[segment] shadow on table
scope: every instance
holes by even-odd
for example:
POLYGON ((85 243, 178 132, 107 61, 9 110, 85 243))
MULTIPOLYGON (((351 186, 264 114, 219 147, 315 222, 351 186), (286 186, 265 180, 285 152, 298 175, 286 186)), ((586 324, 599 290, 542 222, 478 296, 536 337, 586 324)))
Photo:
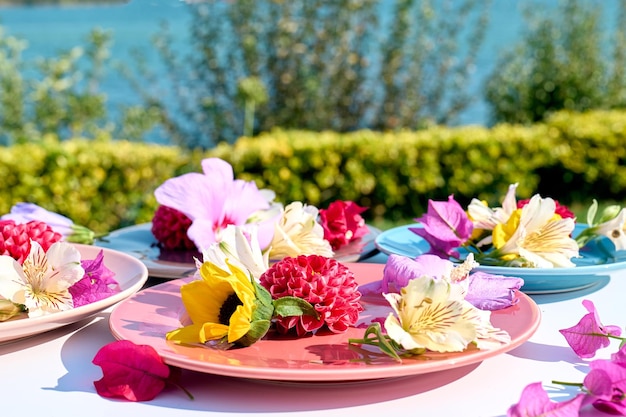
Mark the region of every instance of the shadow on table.
MULTIPOLYGON (((190 400, 182 390, 174 387, 168 387, 155 399, 149 402, 148 405, 177 409, 200 410, 226 412, 288 412, 333 409, 378 403, 411 396, 430 391, 458 380, 470 373, 481 364, 477 363, 451 370, 415 376, 375 380, 325 383, 321 382, 289 382, 254 380, 228 377, 186 370, 182 371, 181 384, 193 394, 196 399, 190 400)), ((103 377, 100 368, 91 363, 99 348, 115 340, 108 329, 107 314, 103 313, 101 319, 88 324, 71 335, 65 342, 61 350, 61 359, 68 372, 58 380, 56 387, 46 387, 42 389, 66 392, 84 392, 96 394, 93 382, 103 377)), ((120 401, 103 399, 101 401, 120 401)))

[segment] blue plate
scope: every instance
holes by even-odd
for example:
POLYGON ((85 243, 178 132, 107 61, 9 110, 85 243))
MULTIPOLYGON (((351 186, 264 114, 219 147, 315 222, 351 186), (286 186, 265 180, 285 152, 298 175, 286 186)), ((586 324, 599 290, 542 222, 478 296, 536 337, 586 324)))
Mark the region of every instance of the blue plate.
MULTIPOLYGON (((608 279, 611 272, 622 270, 626 270, 626 251, 617 251, 618 257, 610 256, 617 254, 602 245, 602 241, 598 243, 591 243, 580 251, 581 257, 571 260, 578 266, 569 268, 524 268, 489 266, 479 266, 475 270, 498 275, 524 278, 523 292, 538 294, 545 293, 554 293, 578 290, 589 287, 600 281, 608 279)), ((409 224, 384 231, 375 238, 375 246, 386 255, 395 254, 414 258, 429 251, 430 247, 425 240, 413 232, 409 228, 421 228, 422 224, 409 224)), ((587 226, 578 223, 573 234, 576 235, 587 226)))

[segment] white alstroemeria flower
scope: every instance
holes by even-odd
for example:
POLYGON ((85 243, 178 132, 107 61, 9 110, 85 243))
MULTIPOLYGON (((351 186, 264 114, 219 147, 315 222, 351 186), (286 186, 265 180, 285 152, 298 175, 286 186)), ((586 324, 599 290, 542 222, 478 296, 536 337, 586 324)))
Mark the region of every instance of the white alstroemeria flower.
POLYGON ((468 213, 476 229, 491 230, 498 224, 502 224, 507 222, 513 212, 517 209, 516 194, 517 183, 510 185, 502 203, 502 207, 492 209, 483 202, 475 198, 473 198, 468 206, 468 213))
POLYGON ((579 255, 578 243, 570 237, 576 224, 572 218, 555 219, 556 202, 550 198, 542 198, 538 195, 534 195, 527 204, 520 210, 519 223, 516 229, 505 243, 497 248, 503 254, 515 254, 525 258, 532 266, 541 268, 564 267, 572 267, 576 266, 570 259, 579 255))
POLYGON ((31 251, 22 266, 10 256, 0 256, 0 296, 27 307, 29 318, 66 310, 73 308, 73 300, 68 288, 84 277, 84 270, 81 265, 81 257, 77 249, 69 243, 61 241, 51 245, 46 253, 36 241, 31 241, 31 251))
POLYGON ((427 276, 412 279, 399 293, 384 294, 396 314, 390 313, 384 324, 388 336, 407 350, 420 350, 424 349, 436 352, 457 352, 465 350, 470 343, 475 343, 483 348, 491 343, 499 343, 508 341, 506 332, 495 328, 490 324, 490 312, 479 310, 464 299, 463 290, 459 285, 427 276))
POLYGON ((612 241, 615 246, 616 250, 622 250, 626 249, 626 209, 621 209, 617 215, 612 219, 593 227, 594 231, 597 235, 601 235, 605 236, 612 241))
POLYGON ((270 246, 269 255, 269 259, 274 260, 279 260, 288 256, 293 257, 301 255, 312 255, 314 254, 327 257, 333 257, 333 252, 330 243, 324 239, 324 232, 323 228, 317 221, 319 211, 316 207, 298 202, 293 202, 285 207, 280 220, 276 223, 274 237, 270 246))
MULTIPOLYGON (((263 273, 269 268, 268 252, 263 254, 260 247, 256 227, 244 227, 232 225, 228 225, 222 232, 221 241, 213 244, 203 251, 203 262, 210 262, 217 265, 224 270, 228 270, 229 266, 226 261, 242 270, 247 270, 257 281, 263 273)), ((196 263, 199 269, 203 264, 196 259, 196 263)))

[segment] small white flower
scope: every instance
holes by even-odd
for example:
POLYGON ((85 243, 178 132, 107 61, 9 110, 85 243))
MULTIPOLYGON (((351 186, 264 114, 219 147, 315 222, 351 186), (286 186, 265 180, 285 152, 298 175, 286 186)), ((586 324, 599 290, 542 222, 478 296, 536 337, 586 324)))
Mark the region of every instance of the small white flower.
MULTIPOLYGON (((203 262, 210 262, 217 265, 224 270, 228 270, 229 266, 226 261, 242 270, 247 270, 254 279, 258 280, 263 273, 269 268, 268 253, 263 254, 260 247, 257 235, 257 227, 252 227, 244 228, 239 226, 229 225, 222 231, 221 242, 210 245, 207 249, 203 251, 203 262)), ((196 265, 200 268, 203 263, 196 260, 196 265)))
POLYGON ((84 270, 81 265, 80 254, 76 248, 70 244, 62 241, 52 244, 46 253, 37 242, 31 240, 31 251, 22 266, 11 257, 6 255, 0 256, 0 296, 19 304, 25 305, 29 311, 29 317, 33 317, 66 310, 73 308, 73 300, 68 288, 84 277, 84 270))
POLYGON ((272 260, 279 260, 288 256, 293 257, 301 255, 318 255, 328 257, 333 257, 333 252, 330 243, 324 239, 324 232, 323 228, 317 221, 319 211, 316 207, 298 202, 292 202, 284 208, 283 214, 275 226, 275 231, 269 252, 269 258, 272 260))
POLYGON ((626 209, 621 209, 617 215, 612 219, 593 227, 596 234, 605 236, 612 241, 615 246, 616 250, 622 250, 626 249, 626 234, 624 229, 626 225, 626 209))

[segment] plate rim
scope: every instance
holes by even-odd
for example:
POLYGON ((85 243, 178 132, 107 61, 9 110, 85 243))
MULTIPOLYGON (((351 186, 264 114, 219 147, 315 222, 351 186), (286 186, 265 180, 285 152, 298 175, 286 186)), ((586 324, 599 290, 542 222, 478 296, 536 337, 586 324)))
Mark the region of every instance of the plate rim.
POLYGON ((107 248, 98 247, 91 245, 73 243, 81 252, 81 259, 85 256, 84 252, 95 252, 94 257, 100 250, 104 250, 105 262, 107 253, 112 254, 117 257, 125 259, 136 266, 141 271, 130 279, 137 277, 128 287, 103 299, 68 310, 31 318, 11 320, 0 323, 0 344, 18 340, 37 335, 69 325, 88 318, 128 298, 140 290, 148 279, 148 271, 144 264, 135 258, 122 252, 107 248), (20 329, 19 335, 5 336, 8 331, 16 332, 20 329), (46 329, 41 330, 42 326, 46 329))
MULTIPOLYGON (((511 342, 490 350, 478 350, 474 353, 452 354, 454 358, 430 363, 426 362, 403 364, 391 364, 344 368, 345 370, 331 376, 331 369, 336 370, 337 364, 318 369, 259 367, 227 365, 210 362, 201 362, 197 359, 177 353, 169 347, 171 342, 166 341, 163 334, 159 341, 151 344, 167 364, 204 373, 251 379, 299 382, 307 381, 326 382, 358 381, 376 379, 383 379, 417 375, 453 369, 481 362, 486 359, 505 353, 519 346, 531 338, 541 323, 541 311, 533 299, 521 292, 517 292, 520 299, 519 305, 525 306, 529 322, 511 342)), ((123 317, 118 317, 133 299, 146 291, 162 292, 161 296, 171 298, 173 293, 164 289, 171 284, 176 288, 193 278, 187 277, 161 284, 145 289, 117 305, 112 312, 109 321, 110 331, 117 340, 130 340, 136 343, 145 343, 155 335, 136 337, 137 331, 124 329, 123 317)), ((376 270, 382 274, 384 264, 356 263, 361 267, 376 270)), ((156 306, 147 303, 148 308, 158 309, 162 314, 164 305, 156 306)), ((180 299, 180 292, 176 290, 176 296, 180 299)), ((346 263, 349 268, 355 263, 346 263)), ((175 310, 176 306, 168 308, 175 310)), ((501 311, 494 314, 504 314, 501 311)))

